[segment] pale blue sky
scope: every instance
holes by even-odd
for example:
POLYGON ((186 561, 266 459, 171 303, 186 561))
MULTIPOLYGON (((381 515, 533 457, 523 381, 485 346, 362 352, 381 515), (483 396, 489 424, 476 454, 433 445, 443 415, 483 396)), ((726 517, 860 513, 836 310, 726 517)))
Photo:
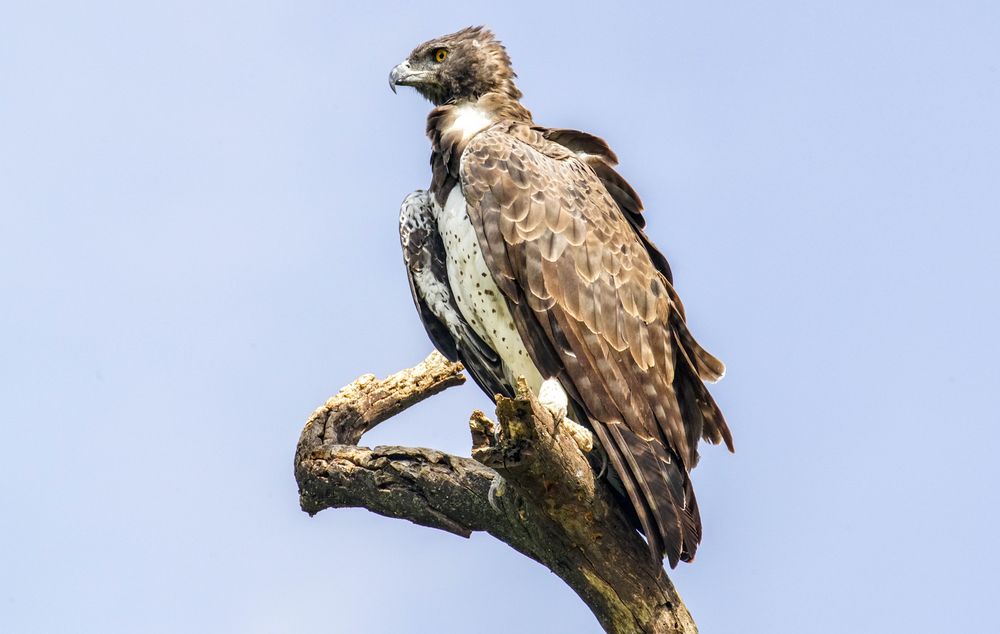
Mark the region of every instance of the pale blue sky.
MULTIPOLYGON (((647 205, 651 234, 669 256, 695 333, 730 369, 714 390, 735 432, 737 455, 709 447, 694 477, 707 530, 697 560, 672 576, 704 632, 997 632, 998 505, 1000 261, 1000 5, 989 1, 608 3, 470 2, 7 2, 0 4, 0 298, 0 632, 596 632, 592 615, 554 575, 487 537, 458 538, 358 511, 327 511, 312 519, 298 511, 291 456, 304 419, 328 396, 362 372, 387 373, 419 361, 430 347, 410 303, 398 250, 397 209, 404 195, 429 181, 423 121, 428 105, 411 92, 389 93, 386 74, 416 43, 470 24, 488 23, 509 46, 528 106, 541 124, 588 130, 608 138, 647 205)), ((467 415, 488 402, 472 385, 445 393, 379 428, 368 442, 428 445, 467 455, 467 415)))

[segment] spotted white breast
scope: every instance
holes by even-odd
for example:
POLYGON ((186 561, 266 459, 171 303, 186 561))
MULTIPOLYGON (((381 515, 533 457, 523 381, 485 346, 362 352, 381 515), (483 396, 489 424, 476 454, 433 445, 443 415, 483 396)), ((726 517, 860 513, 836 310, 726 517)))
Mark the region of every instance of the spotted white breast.
POLYGON ((443 208, 435 204, 439 232, 443 240, 447 257, 447 267, 449 282, 460 311, 478 335, 492 347, 504 362, 507 378, 513 384, 517 377, 523 376, 531 389, 537 393, 542 383, 542 378, 529 356, 513 322, 505 300, 494 282, 481 252, 477 236, 468 214, 467 204, 460 186, 456 185, 449 194, 443 208))

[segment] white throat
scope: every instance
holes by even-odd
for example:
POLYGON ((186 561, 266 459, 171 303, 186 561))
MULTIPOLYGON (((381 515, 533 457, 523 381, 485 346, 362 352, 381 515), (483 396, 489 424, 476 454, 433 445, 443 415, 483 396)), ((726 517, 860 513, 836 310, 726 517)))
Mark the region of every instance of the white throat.
POLYGON ((474 104, 464 104, 456 107, 456 115, 454 120, 448 130, 457 132, 461 134, 463 140, 468 139, 489 126, 493 123, 492 119, 474 104))

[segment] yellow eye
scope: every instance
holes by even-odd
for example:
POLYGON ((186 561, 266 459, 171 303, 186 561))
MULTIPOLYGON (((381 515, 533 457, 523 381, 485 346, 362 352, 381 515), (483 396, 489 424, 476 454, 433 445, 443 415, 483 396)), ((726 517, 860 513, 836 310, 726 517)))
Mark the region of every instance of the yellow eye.
POLYGON ((435 51, 434 56, 435 62, 439 63, 443 62, 446 58, 448 54, 448 50, 440 48, 435 51))

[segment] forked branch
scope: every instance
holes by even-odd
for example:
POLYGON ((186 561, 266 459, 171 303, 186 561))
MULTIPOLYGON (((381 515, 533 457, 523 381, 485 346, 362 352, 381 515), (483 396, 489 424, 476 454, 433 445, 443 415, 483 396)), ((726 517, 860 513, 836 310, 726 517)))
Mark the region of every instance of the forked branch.
POLYGON ((497 424, 478 411, 471 416, 472 459, 450 455, 432 449, 389 446, 370 449, 356 445, 364 433, 388 418, 442 390, 464 383, 461 364, 451 363, 435 352, 416 366, 380 380, 364 374, 316 410, 305 425, 296 450, 295 469, 302 509, 312 515, 326 508, 356 507, 467 537, 474 531, 485 531, 555 572, 583 599, 607 632, 692 634, 698 630, 661 565, 650 560, 645 543, 625 517, 605 480, 597 477, 600 459, 570 426, 555 418, 520 381, 515 399, 497 398, 497 424))

